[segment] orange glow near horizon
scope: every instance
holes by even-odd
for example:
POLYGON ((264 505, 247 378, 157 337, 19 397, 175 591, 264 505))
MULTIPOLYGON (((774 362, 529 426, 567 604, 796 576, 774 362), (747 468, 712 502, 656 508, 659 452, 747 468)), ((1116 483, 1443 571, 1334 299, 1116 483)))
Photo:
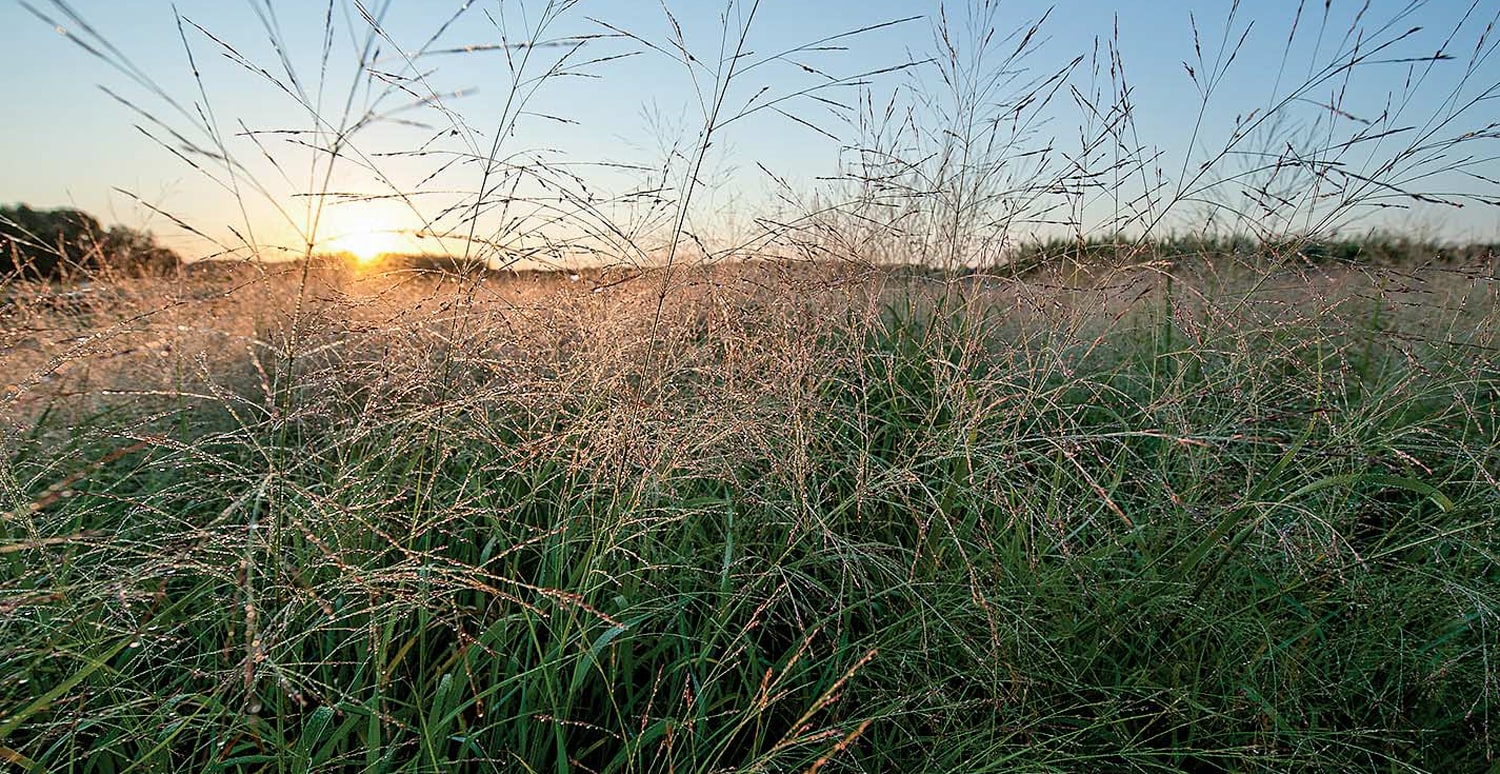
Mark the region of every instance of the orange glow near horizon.
POLYGON ((350 255, 361 265, 374 264, 382 255, 412 252, 411 217, 399 204, 385 200, 331 201, 318 216, 318 251, 328 253, 344 253, 350 255))
POLYGON ((387 254, 400 252, 402 248, 402 241, 398 235, 390 230, 372 227, 367 230, 355 230, 345 234, 327 243, 327 249, 332 252, 342 252, 351 254, 361 264, 368 264, 387 254))

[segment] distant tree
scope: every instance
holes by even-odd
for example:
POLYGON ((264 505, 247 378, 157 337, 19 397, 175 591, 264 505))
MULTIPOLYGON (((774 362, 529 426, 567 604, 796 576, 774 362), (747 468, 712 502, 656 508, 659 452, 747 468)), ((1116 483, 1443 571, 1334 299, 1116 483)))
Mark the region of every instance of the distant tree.
POLYGON ((113 226, 106 230, 95 217, 75 209, 35 210, 23 204, 12 207, 0 207, 0 281, 13 278, 54 279, 96 275, 102 273, 137 275, 171 273, 181 265, 180 258, 170 249, 158 245, 150 234, 123 226, 113 226))
POLYGON ((181 259, 175 252, 156 243, 154 237, 146 232, 117 225, 109 228, 104 234, 100 244, 100 252, 110 269, 132 275, 162 275, 174 273, 181 265, 181 259))
POLYGON ((73 273, 83 266, 76 261, 87 248, 82 239, 85 234, 100 232, 98 221, 78 210, 35 210, 23 204, 15 207, 0 208, 0 275, 30 278, 51 278, 73 273))

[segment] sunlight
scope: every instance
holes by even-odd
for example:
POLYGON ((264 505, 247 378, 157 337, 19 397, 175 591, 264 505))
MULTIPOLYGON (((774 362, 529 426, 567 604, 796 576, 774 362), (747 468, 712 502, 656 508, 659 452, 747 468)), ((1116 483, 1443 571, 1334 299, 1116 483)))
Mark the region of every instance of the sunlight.
POLYGON ((355 229, 327 243, 327 249, 332 252, 349 253, 361 264, 372 263, 383 255, 402 251, 401 239, 395 232, 387 228, 372 227, 364 229, 355 229))
POLYGON ((348 254, 361 266, 374 265, 383 255, 414 253, 412 233, 415 226, 408 211, 399 203, 386 200, 341 198, 327 203, 315 220, 318 237, 319 252, 348 254))

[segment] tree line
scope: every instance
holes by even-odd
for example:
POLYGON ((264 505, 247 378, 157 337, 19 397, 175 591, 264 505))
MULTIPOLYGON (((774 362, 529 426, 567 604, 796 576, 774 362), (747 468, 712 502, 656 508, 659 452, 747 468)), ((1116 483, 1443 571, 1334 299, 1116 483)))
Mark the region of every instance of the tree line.
POLYGON ((132 276, 171 274, 181 266, 181 259, 174 251, 158 244, 148 232, 117 225, 106 228, 93 216, 74 208, 40 210, 21 205, 0 207, 0 282, 18 279, 46 280, 80 278, 109 274, 132 276))

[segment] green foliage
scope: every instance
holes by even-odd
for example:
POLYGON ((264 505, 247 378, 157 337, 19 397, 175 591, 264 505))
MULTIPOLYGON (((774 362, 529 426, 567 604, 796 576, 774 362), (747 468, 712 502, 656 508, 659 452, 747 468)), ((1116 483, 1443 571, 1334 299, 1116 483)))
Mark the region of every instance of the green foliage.
POLYGON ((11 207, 0 207, 0 278, 51 279, 107 273, 126 276, 158 275, 174 272, 181 261, 174 252, 157 244, 149 234, 122 226, 105 228, 91 215, 75 209, 34 210, 24 204, 11 207))
POLYGON ((1135 238, 1124 236, 1092 236, 1082 240, 1058 238, 1025 244, 1016 251, 1007 267, 1022 274, 1040 269, 1075 268, 1098 270, 1158 262, 1192 268, 1207 265, 1237 265, 1264 268, 1283 266, 1321 266, 1414 267, 1433 264, 1445 265, 1493 259, 1498 246, 1481 243, 1453 245, 1396 234, 1375 232, 1354 236, 1322 235, 1294 235, 1274 240, 1258 240, 1246 235, 1176 235, 1135 238))
POLYGON ((1500 375, 1461 353, 1490 341, 1453 330, 1415 347, 1386 329, 1266 324, 1169 295, 1098 331, 1022 320, 962 293, 898 296, 867 324, 857 317, 771 357, 805 357, 806 381, 736 393, 722 370, 683 369, 707 389, 657 404, 556 379, 511 391, 483 372, 436 395, 429 384, 360 383, 347 363, 309 364, 262 413, 247 396, 196 405, 143 433, 136 421, 108 415, 76 427, 62 447, 18 441, 1 482, 0 754, 32 771, 722 771, 726 770, 1045 771, 1478 771, 1492 764, 1500 571, 1496 558, 1500 375))

